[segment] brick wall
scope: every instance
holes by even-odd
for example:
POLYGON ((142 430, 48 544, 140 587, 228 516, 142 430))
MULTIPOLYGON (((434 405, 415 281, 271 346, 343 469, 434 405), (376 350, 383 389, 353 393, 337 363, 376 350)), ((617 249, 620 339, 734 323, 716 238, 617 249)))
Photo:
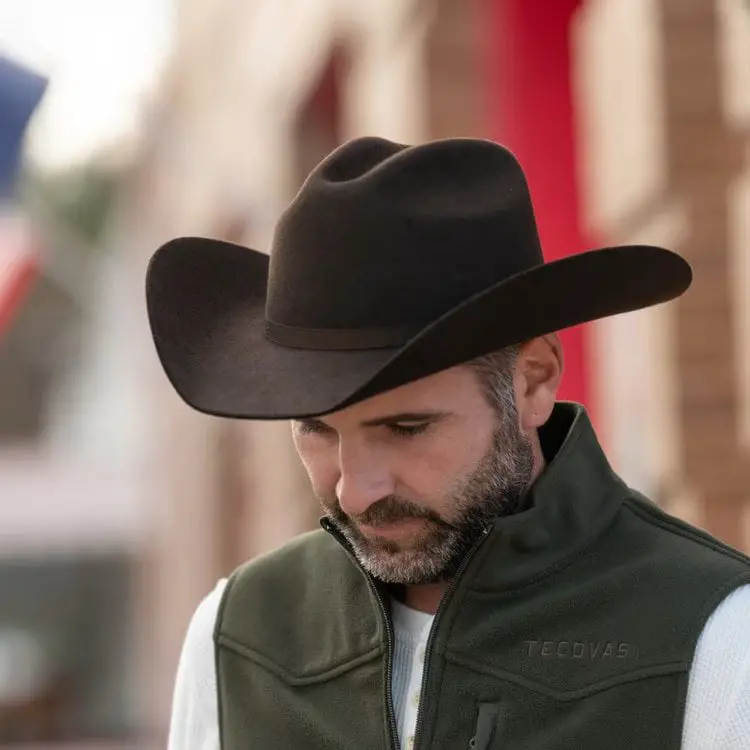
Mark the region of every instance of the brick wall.
POLYGON ((742 452, 739 441, 740 398, 736 376, 739 367, 737 347, 738 304, 732 278, 730 219, 730 190, 744 169, 743 143, 726 121, 722 99, 722 77, 719 23, 720 3, 703 0, 659 0, 659 19, 661 24, 666 157, 668 189, 685 206, 689 229, 677 250, 689 260, 695 271, 694 286, 676 305, 676 332, 672 352, 675 362, 681 461, 688 484, 703 502, 703 523, 712 533, 737 546, 746 546, 742 520, 750 497, 750 460, 742 452))

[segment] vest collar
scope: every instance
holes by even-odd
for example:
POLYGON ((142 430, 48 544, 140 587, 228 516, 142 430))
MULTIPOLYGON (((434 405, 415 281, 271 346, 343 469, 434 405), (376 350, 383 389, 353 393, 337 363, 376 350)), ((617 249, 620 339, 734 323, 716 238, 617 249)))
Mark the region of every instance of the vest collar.
POLYGON ((601 533, 612 521, 628 491, 627 487, 612 470, 601 448, 584 407, 574 403, 559 402, 547 423, 540 429, 540 439, 545 455, 552 457, 547 466, 530 489, 523 511, 495 522, 479 555, 468 585, 473 588, 489 589, 504 588, 522 584, 570 561, 601 533))

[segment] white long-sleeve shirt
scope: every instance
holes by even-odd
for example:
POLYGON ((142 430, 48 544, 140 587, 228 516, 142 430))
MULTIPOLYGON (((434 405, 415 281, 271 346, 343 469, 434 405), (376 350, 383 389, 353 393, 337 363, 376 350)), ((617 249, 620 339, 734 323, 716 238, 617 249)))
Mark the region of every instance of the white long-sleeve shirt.
MULTIPOLYGON (((710 617, 698 642, 690 674, 683 733, 682 750, 750 750, 750 586, 745 586, 730 594, 710 617)), ((213 634, 219 605, 227 581, 223 578, 215 588, 199 605, 189 625, 178 668, 173 703, 168 750, 220 750, 213 634)), ((393 663, 393 698, 402 749, 410 748, 415 729, 425 647, 434 616, 410 609, 394 600, 393 609, 395 640, 393 663)))

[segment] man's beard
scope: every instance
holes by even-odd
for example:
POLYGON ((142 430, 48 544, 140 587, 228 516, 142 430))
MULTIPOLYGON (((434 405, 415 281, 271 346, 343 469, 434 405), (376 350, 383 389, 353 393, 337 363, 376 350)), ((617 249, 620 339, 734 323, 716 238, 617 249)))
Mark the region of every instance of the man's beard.
POLYGON ((452 578, 466 555, 487 526, 491 525, 497 518, 513 514, 519 510, 532 478, 534 462, 531 441, 521 433, 514 411, 502 416, 493 437, 492 447, 470 474, 459 482, 449 493, 448 502, 441 505, 451 508, 449 516, 444 517, 404 498, 392 495, 381 498, 355 519, 345 514, 336 498, 319 498, 324 512, 350 543, 357 558, 364 569, 376 578, 386 583, 412 585, 440 582, 452 578), (410 519, 425 519, 425 528, 411 539, 396 541, 365 536, 358 528, 359 524, 374 526, 410 519))

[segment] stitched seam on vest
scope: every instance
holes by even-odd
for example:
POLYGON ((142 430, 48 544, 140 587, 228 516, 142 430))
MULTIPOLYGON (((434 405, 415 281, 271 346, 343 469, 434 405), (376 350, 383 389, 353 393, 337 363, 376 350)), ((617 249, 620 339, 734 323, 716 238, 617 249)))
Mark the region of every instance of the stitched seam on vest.
POLYGON ((360 655, 320 671, 307 674, 303 676, 293 674, 265 656, 225 635, 220 635, 218 639, 219 645, 236 654, 247 659, 278 676, 290 685, 299 686, 311 685, 327 681, 353 670, 382 656, 382 648, 378 646, 360 655))
POLYGON ((698 532, 694 532, 676 525, 650 509, 639 505, 631 498, 627 498, 624 503, 627 507, 649 523, 660 527, 678 536, 694 541, 727 557, 750 566, 750 559, 742 553, 725 546, 719 542, 706 537, 698 532))
POLYGON ((683 661, 666 663, 633 670, 622 675, 605 679, 583 688, 572 690, 556 690, 537 682, 508 671, 491 667, 484 663, 456 654, 445 653, 446 660, 477 672, 517 684, 528 689, 563 702, 580 699, 629 682, 688 672, 689 664, 683 661))
POLYGON ((678 750, 682 749, 682 739, 685 720, 685 709, 687 693, 689 686, 689 671, 679 677, 678 682, 678 693, 679 698, 676 702, 674 713, 674 719, 672 735, 672 741, 669 747, 678 750))
POLYGON ((223 689, 223 682, 220 659, 219 643, 225 610, 229 599, 230 594, 239 575, 239 569, 229 577, 220 601, 213 632, 214 658, 216 677, 217 710, 218 722, 219 746, 222 750, 225 746, 225 731, 223 689))

